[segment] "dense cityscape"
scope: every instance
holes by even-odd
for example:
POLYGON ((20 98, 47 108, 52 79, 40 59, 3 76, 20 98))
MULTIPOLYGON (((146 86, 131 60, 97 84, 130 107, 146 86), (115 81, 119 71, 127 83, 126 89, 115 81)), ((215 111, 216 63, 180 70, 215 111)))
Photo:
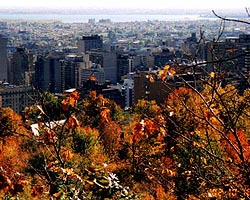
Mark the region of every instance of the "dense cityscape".
MULTIPOLYGON (((152 91, 147 91, 139 79, 141 73, 148 73, 153 70, 158 70, 166 65, 177 64, 187 65, 192 63, 195 57, 196 62, 212 61, 209 55, 209 46, 216 40, 218 48, 228 44, 227 48, 236 48, 237 38, 244 37, 243 46, 247 46, 248 40, 249 26, 234 22, 227 22, 224 26, 223 33, 219 36, 222 23, 219 19, 197 19, 193 20, 187 19, 179 21, 161 21, 157 20, 151 21, 113 22, 109 19, 96 20, 92 18, 86 23, 66 23, 58 21, 36 21, 12 20, 0 22, 1 40, 1 61, 1 72, 0 76, 1 82, 1 107, 11 107, 20 114, 26 106, 34 103, 34 98, 30 98, 30 94, 35 89, 41 92, 48 91, 55 94, 60 94, 69 89, 82 89, 86 93, 94 86, 99 92, 114 100, 124 108, 129 107, 142 98, 155 99, 161 101, 162 94, 156 94, 152 91), (87 83, 90 76, 94 76, 96 81, 92 86, 87 83), (145 92, 149 94, 145 96, 145 92)), ((244 61, 241 66, 248 69, 248 63, 244 61)), ((216 52, 222 54, 223 50, 216 52)))

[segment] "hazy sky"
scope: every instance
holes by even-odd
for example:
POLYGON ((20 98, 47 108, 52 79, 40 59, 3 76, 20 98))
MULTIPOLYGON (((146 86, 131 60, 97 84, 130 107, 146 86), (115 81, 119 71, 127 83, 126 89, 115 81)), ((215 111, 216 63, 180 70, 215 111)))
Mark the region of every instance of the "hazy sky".
POLYGON ((218 9, 230 9, 250 7, 250 0, 0 0, 0 8, 15 8, 26 7, 24 8, 32 7, 45 8, 47 7, 56 9, 57 8, 67 7, 70 8, 129 8, 146 8, 150 9, 150 8, 154 9, 159 8, 170 8, 193 9, 197 8, 218 9))

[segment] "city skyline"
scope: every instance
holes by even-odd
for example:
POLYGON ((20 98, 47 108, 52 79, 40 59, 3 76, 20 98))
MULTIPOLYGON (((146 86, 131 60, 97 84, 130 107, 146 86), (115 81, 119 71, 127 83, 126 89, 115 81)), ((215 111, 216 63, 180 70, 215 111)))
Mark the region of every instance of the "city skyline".
POLYGON ((250 7, 250 2, 246 0, 240 0, 236 1, 234 0, 222 1, 218 1, 214 0, 206 1, 192 0, 188 1, 184 0, 177 0, 173 1, 167 0, 154 0, 153 2, 148 0, 139 0, 135 1, 133 0, 119 1, 119 3, 115 0, 70 0, 72 1, 64 0, 51 0, 35 1, 25 0, 21 1, 17 0, 11 0, 7 1, 2 1, 0 4, 1 9, 19 8, 38 9, 44 8, 61 9, 82 9, 86 8, 101 9, 121 8, 130 9, 238 9, 242 8, 243 9, 246 7, 250 7))

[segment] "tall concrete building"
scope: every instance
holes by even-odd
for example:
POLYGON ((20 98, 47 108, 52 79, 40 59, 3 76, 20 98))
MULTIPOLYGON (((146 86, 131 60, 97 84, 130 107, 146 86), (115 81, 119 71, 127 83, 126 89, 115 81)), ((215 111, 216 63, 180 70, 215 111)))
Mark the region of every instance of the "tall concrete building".
POLYGON ((33 55, 30 54, 27 49, 23 48, 17 48, 13 55, 11 62, 10 69, 10 82, 15 85, 30 85, 33 68, 33 55))
POLYGON ((93 65, 91 68, 86 68, 82 69, 81 74, 81 80, 82 84, 84 84, 91 78, 89 77, 94 77, 96 79, 96 83, 99 85, 104 85, 105 83, 105 78, 104 69, 98 64, 93 65))
POLYGON ((7 45, 8 39, 2 35, 0 33, 0 81, 8 81, 8 70, 7 53, 7 45))
POLYGON ((62 69, 63 61, 64 57, 62 57, 59 55, 50 55, 46 57, 38 57, 37 61, 35 64, 35 85, 39 90, 44 91, 48 91, 52 93, 61 93, 63 90, 63 83, 62 85, 63 80, 62 80, 64 75, 62 69))
POLYGON ((62 81, 63 81, 62 85, 63 89, 64 90, 72 88, 79 88, 81 84, 81 72, 85 65, 84 57, 83 56, 79 56, 75 54, 71 54, 66 56, 64 61, 63 64, 63 71, 64 77, 62 77, 62 81))
POLYGON ((54 53, 46 57, 39 56, 35 64, 35 85, 39 90, 44 91, 48 91, 52 93, 61 93, 65 90, 72 88, 80 88, 82 79, 81 74, 82 70, 88 65, 88 60, 85 60, 83 55, 79 55, 73 54, 67 55, 58 53, 54 53))
MULTIPOLYGON (((220 72, 228 72, 237 73, 237 72, 250 74, 250 34, 242 34, 238 36, 240 37, 229 37, 227 38, 223 41, 217 42, 213 42, 209 43, 209 47, 207 51, 207 59, 209 62, 213 61, 220 61, 216 69, 220 72)), ((210 64, 208 70, 209 72, 213 70, 213 64, 210 64)))
POLYGON ((116 53, 103 51, 90 51, 88 52, 90 61, 92 61, 92 63, 98 64, 102 67, 104 68, 105 78, 105 80, 108 80, 112 82, 110 83, 116 84, 117 82, 117 57, 116 53))
POLYGON ((91 36, 82 36, 82 38, 78 39, 77 44, 78 49, 78 53, 86 53, 86 52, 91 50, 102 49, 103 47, 103 40, 101 36, 97 35, 93 35, 91 36))

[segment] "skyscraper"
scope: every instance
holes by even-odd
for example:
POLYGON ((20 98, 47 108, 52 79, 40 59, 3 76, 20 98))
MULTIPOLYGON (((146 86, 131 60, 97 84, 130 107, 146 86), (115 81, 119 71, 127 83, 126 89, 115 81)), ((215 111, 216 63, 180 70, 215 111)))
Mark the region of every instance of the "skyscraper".
POLYGON ((0 33, 0 81, 8 81, 8 72, 7 55, 7 43, 8 39, 2 35, 0 33))
POLYGON ((63 89, 63 84, 62 86, 63 79, 62 62, 64 58, 62 55, 52 55, 52 54, 46 57, 40 56, 39 56, 35 64, 35 85, 39 90, 44 91, 48 91, 54 93, 61 93, 63 89))
POLYGON ((27 79, 26 74, 28 75, 30 72, 30 63, 28 51, 24 48, 17 48, 13 55, 10 68, 11 72, 10 76, 10 82, 15 85, 23 85, 26 83, 28 84, 29 81, 25 79, 27 79))
POLYGON ((96 49, 102 49, 103 47, 103 40, 101 36, 97 35, 94 35, 90 36, 84 36, 80 39, 78 39, 77 44, 78 48, 78 52, 81 53, 86 53, 88 51, 96 49))

